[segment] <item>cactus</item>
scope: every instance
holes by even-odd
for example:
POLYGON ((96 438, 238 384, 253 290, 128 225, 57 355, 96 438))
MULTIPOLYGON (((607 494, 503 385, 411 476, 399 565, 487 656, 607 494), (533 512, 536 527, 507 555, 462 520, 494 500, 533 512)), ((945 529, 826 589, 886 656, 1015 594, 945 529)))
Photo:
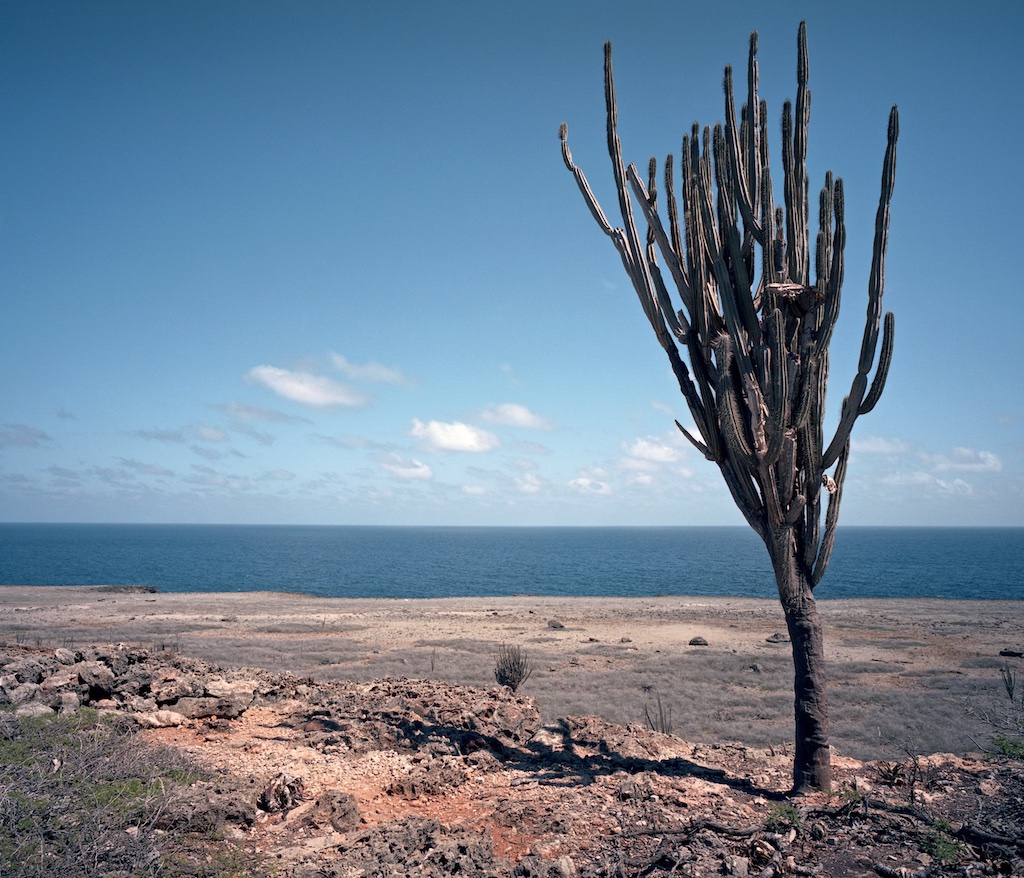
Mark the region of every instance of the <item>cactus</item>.
POLYGON ((623 225, 613 228, 569 150, 567 125, 560 126, 561 153, 596 221, 615 246, 658 341, 666 353, 696 427, 696 436, 675 422, 690 442, 720 469, 737 507, 767 546, 793 645, 796 700, 796 751, 793 789, 829 789, 830 779, 822 634, 812 592, 824 576, 833 550, 853 425, 878 403, 892 361, 894 316, 885 313, 881 351, 876 364, 898 129, 897 107, 890 114, 874 237, 863 340, 855 374, 834 433, 826 443, 823 428, 829 369, 829 345, 839 312, 846 233, 842 181, 828 172, 818 200, 818 227, 812 253, 806 161, 810 113, 809 66, 805 23, 798 31, 797 97, 784 105, 782 117, 783 205, 774 204, 765 103, 758 98, 757 33, 750 35, 746 100, 737 116, 731 67, 724 69, 725 123, 702 129, 697 124, 683 137, 678 198, 671 154, 664 163, 664 220, 658 201, 656 159, 650 160, 645 181, 634 165, 624 164, 619 136, 610 43, 605 44, 605 87, 608 144, 623 225), (675 311, 665 279, 674 284, 681 308, 675 311), (642 241, 633 204, 647 223, 646 237, 642 241))

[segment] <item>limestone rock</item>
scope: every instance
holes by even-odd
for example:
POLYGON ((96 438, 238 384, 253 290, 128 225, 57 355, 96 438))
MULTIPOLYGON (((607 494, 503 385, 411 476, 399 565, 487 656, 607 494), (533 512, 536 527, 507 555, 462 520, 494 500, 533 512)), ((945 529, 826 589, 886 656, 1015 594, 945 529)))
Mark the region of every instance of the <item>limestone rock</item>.
POLYGON ((164 709, 136 715, 135 718, 139 725, 153 728, 176 727, 181 725, 186 721, 186 717, 178 712, 164 709))

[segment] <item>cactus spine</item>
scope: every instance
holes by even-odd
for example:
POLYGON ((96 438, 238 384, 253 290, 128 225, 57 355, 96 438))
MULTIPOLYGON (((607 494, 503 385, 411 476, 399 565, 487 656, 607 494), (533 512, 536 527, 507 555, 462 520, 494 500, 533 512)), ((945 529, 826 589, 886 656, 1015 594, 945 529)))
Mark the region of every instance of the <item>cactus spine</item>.
POLYGON ((839 312, 846 233, 842 181, 828 172, 818 200, 818 229, 811 252, 807 159, 810 96, 806 27, 802 22, 798 33, 797 94, 795 103, 786 102, 782 114, 783 206, 775 206, 768 146, 766 105, 758 97, 757 33, 751 34, 746 79, 747 99, 737 115, 731 67, 724 69, 725 123, 702 129, 697 124, 683 137, 678 198, 671 154, 664 163, 665 221, 658 206, 656 159, 651 158, 645 180, 633 165, 625 165, 619 139, 610 43, 605 43, 605 87, 608 144, 623 226, 610 225, 582 171, 573 163, 564 122, 560 130, 562 155, 596 221, 615 246, 661 347, 665 350, 699 434, 677 426, 703 455, 718 465, 737 506, 767 546, 792 637, 796 675, 797 748, 794 769, 794 788, 828 788, 830 782, 821 633, 812 592, 825 574, 833 547, 854 422, 878 403, 892 362, 894 315, 882 313, 883 283, 899 126, 896 106, 891 110, 875 229, 864 332, 857 368, 834 435, 825 443, 823 424, 829 369, 829 344, 839 312), (643 243, 635 221, 634 202, 648 225, 643 243), (682 307, 675 311, 665 279, 670 276, 682 307), (881 352, 876 363, 880 323, 883 327, 881 352))

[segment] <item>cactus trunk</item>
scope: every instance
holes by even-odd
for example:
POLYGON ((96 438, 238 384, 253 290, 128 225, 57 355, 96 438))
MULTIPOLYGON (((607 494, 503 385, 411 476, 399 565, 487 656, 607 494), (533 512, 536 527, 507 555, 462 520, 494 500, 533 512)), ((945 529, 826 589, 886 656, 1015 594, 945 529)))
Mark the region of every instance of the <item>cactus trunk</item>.
POLYGON ((793 771, 793 792, 798 793, 813 790, 829 790, 831 786, 831 772, 826 674, 823 630, 813 594, 812 577, 800 561, 792 530, 788 528, 777 536, 772 546, 771 555, 780 599, 785 615, 791 646, 794 669, 794 697, 795 745, 793 771))

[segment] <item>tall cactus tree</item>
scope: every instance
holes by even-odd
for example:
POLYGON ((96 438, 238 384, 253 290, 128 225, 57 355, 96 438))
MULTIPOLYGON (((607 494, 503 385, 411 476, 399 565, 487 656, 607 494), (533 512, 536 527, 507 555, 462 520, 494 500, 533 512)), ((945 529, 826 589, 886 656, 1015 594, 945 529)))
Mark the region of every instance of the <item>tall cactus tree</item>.
POLYGON ((561 125, 562 155, 596 221, 614 243, 660 345, 666 353, 699 435, 676 426, 707 459, 717 464, 739 510, 767 547, 790 637, 794 664, 795 722, 794 792, 830 789, 831 773, 822 626, 813 594, 825 573, 833 548, 854 423, 875 406, 883 390, 893 351, 894 321, 891 311, 882 319, 883 282, 898 133, 897 107, 891 109, 875 228, 863 339, 856 373, 833 434, 826 443, 823 426, 829 366, 829 345, 840 307, 845 239, 843 183, 827 172, 818 202, 819 228, 812 256, 806 161, 810 107, 806 26, 801 22, 798 35, 797 92, 795 107, 787 100, 782 113, 783 206, 776 206, 769 163, 767 105, 758 96, 757 33, 750 37, 746 100, 737 119, 731 67, 725 68, 725 123, 701 130, 697 123, 682 141, 680 195, 677 199, 672 154, 664 162, 664 215, 658 201, 656 159, 650 160, 646 181, 633 165, 623 165, 609 42, 604 46, 607 137, 623 226, 613 228, 569 151, 566 124, 561 125), (635 201, 648 227, 643 242, 633 213, 635 201), (667 279, 676 287, 681 309, 673 307, 667 279))

